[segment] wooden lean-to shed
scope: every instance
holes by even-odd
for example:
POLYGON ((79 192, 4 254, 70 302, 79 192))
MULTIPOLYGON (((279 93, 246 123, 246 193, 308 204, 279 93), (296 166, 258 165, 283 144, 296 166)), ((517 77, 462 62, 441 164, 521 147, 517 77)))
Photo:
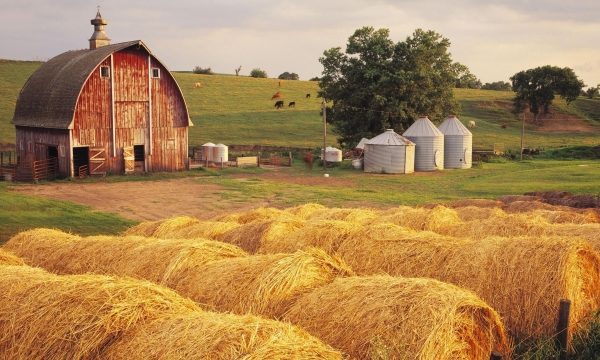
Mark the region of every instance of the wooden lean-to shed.
POLYGON ((104 32, 105 22, 98 11, 95 19, 90 20, 96 29, 89 41, 89 49, 64 52, 44 63, 28 80, 21 91, 16 106, 13 121, 16 128, 16 147, 18 159, 17 175, 24 177, 44 166, 51 173, 54 169, 58 177, 69 177, 87 174, 121 173, 183 170, 188 167, 188 127, 192 125, 182 92, 171 74, 141 40, 112 44, 104 32))

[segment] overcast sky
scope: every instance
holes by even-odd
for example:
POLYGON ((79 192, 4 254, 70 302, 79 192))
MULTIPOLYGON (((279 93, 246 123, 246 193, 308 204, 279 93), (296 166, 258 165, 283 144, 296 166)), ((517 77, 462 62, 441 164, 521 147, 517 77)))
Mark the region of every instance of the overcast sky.
POLYGON ((86 48, 93 29, 89 22, 96 14, 96 5, 100 5, 102 15, 109 22, 106 31, 113 43, 141 39, 148 45, 152 52, 172 70, 191 70, 194 66, 211 67, 215 72, 232 73, 240 65, 245 76, 255 67, 266 70, 270 77, 276 77, 284 71, 297 72, 302 80, 320 75, 322 68, 318 60, 325 49, 337 46, 344 47, 349 36, 359 27, 389 28, 393 41, 402 41, 417 28, 436 30, 450 40, 453 59, 466 65, 484 82, 505 80, 518 71, 546 64, 573 68, 578 76, 588 85, 600 84, 600 0, 515 0, 497 1, 475 0, 436 1, 418 0, 248 0, 244 1, 222 0, 0 0, 0 58, 28 60, 46 60, 67 50, 86 48))

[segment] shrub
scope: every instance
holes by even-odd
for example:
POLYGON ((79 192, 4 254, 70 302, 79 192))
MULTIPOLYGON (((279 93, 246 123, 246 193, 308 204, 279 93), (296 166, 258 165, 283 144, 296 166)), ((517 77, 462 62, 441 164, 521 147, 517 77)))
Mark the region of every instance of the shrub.
POLYGON ((267 72, 259 68, 255 68, 250 72, 250 76, 256 78, 267 78, 267 72))
POLYGON ((195 66, 193 70, 193 73, 198 74, 203 74, 210 75, 214 74, 211 69, 210 67, 204 68, 203 68, 199 66, 195 66))
POLYGON ((278 76, 278 79, 289 80, 299 80, 299 75, 295 73, 290 73, 286 71, 278 76))

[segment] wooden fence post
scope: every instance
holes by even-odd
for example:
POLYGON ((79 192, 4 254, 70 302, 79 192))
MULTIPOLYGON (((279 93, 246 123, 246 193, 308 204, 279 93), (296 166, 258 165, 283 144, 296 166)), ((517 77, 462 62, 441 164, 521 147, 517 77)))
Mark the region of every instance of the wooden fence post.
POLYGON ((491 353, 490 360, 502 360, 502 354, 496 351, 494 351, 491 353))
POLYGON ((221 157, 220 160, 220 167, 222 170, 224 166, 222 165, 224 165, 223 162, 223 157, 221 157))
POLYGON ((561 299, 559 307, 559 315, 557 327, 556 343, 559 350, 559 360, 567 360, 568 356, 568 339, 569 331, 568 333, 571 300, 566 299, 561 299))
POLYGON ((257 157, 257 167, 261 168, 260 167, 260 152, 257 157))

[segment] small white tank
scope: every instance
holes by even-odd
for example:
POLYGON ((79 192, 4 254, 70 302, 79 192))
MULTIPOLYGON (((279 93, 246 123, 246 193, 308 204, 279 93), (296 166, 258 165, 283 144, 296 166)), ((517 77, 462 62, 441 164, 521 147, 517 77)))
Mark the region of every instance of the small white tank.
POLYGON ((326 147, 325 156, 325 160, 328 162, 341 162, 343 157, 343 154, 341 150, 333 147, 326 147))
POLYGON ((216 163, 227 162, 228 160, 228 148, 226 145, 222 144, 218 144, 213 147, 213 154, 212 161, 216 163))
POLYGON ((207 143, 206 143, 201 146, 202 150, 202 160, 207 161, 213 161, 213 149, 215 145, 214 143, 209 142, 207 143))

